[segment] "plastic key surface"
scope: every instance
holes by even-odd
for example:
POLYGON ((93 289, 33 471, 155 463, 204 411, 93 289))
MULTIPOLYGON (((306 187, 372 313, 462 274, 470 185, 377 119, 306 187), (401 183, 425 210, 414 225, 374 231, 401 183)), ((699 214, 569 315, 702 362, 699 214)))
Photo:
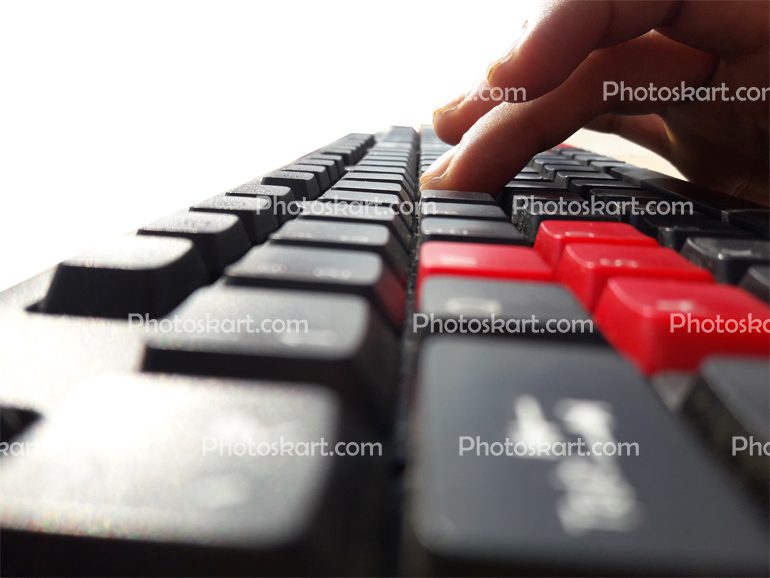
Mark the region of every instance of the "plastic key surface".
POLYGON ((661 279, 617 278, 609 281, 595 310, 594 317, 601 331, 612 345, 631 359, 647 374, 668 370, 695 371, 702 360, 712 354, 749 355, 767 357, 770 353, 770 307, 737 287, 712 283, 693 283, 661 279))
POLYGON ((258 244, 264 242, 271 233, 278 228, 278 219, 277 212, 271 200, 263 197, 255 197, 231 196, 222 194, 193 205, 189 210, 194 211, 234 214, 238 216, 252 244, 258 244))
POLYGON ((318 185, 316 175, 308 172, 298 172, 278 170, 267 174, 260 178, 263 185, 289 186, 297 200, 312 200, 318 197, 321 191, 318 185))
POLYGON ((473 243, 512 244, 521 245, 526 244, 526 240, 512 224, 500 221, 488 221, 473 219, 428 217, 421 220, 420 225, 420 237, 422 241, 465 241, 473 243))
POLYGON ((683 256, 695 264, 710 270, 717 281, 727 283, 738 284, 751 266, 770 265, 770 245, 766 240, 759 241, 739 239, 725 239, 702 237, 689 237, 681 251, 683 256))

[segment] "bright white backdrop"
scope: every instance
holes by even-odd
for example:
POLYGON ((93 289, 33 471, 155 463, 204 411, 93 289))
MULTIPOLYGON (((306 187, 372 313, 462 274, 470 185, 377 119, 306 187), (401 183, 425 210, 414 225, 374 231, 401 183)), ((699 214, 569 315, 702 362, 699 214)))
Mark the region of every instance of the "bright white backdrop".
POLYGON ((349 132, 372 132, 390 124, 416 125, 430 120, 431 111, 466 89, 509 44, 526 8, 526 2, 477 0, 470 4, 420 0, 371 3, 351 0, 301 1, 29 1, 5 1, 0 7, 0 289, 20 281, 69 256, 261 174, 349 132))

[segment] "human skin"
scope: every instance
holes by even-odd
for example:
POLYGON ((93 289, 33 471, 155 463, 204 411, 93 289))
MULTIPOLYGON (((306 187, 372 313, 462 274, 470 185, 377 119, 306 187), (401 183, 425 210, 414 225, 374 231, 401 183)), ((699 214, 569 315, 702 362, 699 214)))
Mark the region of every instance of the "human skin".
POLYGON ((603 98, 603 81, 624 82, 626 87, 679 87, 681 82, 693 87, 726 85, 731 96, 740 87, 770 87, 770 3, 763 1, 701 1, 550 0, 539 4, 508 53, 491 65, 484 77, 472 90, 434 112, 434 125, 439 138, 456 146, 436 161, 421 178, 422 188, 497 192, 536 154, 563 141, 581 127, 617 134, 668 158, 690 181, 768 206, 768 101, 724 101, 663 103, 622 101, 617 97, 603 98), (526 102, 496 102, 477 98, 485 89, 525 88, 526 102))

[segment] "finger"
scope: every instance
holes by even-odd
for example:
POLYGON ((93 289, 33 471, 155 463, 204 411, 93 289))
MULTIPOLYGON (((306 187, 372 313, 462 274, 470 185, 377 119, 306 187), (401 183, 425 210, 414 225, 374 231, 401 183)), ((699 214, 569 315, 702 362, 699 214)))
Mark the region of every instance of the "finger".
POLYGON ((640 115, 633 116, 613 113, 607 113, 599 116, 586 124, 584 128, 600 132, 612 133, 646 148, 664 157, 670 158, 672 144, 666 124, 663 118, 656 114, 640 115))
POLYGON ((481 118, 462 139, 444 172, 424 175, 424 179, 431 188, 497 192, 533 155, 561 142, 579 128, 603 113, 647 114, 661 111, 665 105, 657 101, 622 101, 618 97, 604 99, 603 80, 611 78, 630 87, 648 86, 651 82, 659 87, 675 87, 683 80, 689 84, 701 84, 711 75, 714 65, 713 57, 654 33, 595 53, 560 87, 533 101, 517 104, 500 104, 481 118))
POLYGON ((501 102, 488 98, 490 88, 485 77, 475 84, 473 88, 461 97, 451 102, 433 113, 434 128, 438 137, 445 142, 452 144, 456 144, 471 125, 467 123, 466 119, 476 119, 480 118, 501 102), (461 115, 453 114, 458 110, 463 110, 461 115))

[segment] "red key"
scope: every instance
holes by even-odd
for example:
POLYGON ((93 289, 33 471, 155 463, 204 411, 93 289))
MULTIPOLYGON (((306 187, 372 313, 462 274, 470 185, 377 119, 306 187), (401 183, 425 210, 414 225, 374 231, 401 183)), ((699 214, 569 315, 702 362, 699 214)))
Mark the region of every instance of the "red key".
POLYGON ((417 285, 418 292, 423 281, 433 275, 446 275, 491 278, 506 280, 525 280, 551 282, 555 281, 552 269, 546 264, 536 252, 529 248, 504 245, 474 243, 430 241, 423 243, 420 249, 417 285))
POLYGON ((541 224, 535 241, 534 248, 549 265, 556 268, 565 247, 569 244, 583 243, 643 246, 658 246, 655 239, 640 232, 632 226, 626 223, 608 222, 551 220, 545 221, 541 224))
POLYGON ((558 280, 568 286, 589 311, 593 310, 605 285, 609 279, 617 277, 636 277, 687 281, 714 282, 711 273, 694 265, 671 249, 659 247, 629 246, 601 244, 570 244, 565 248, 556 271, 558 280))
POLYGON ((770 307, 738 287, 711 283, 697 283, 623 278, 610 280, 597 306, 594 317, 598 327, 609 342, 648 374, 664 370, 695 371, 703 357, 714 354, 731 354, 768 356, 770 352, 770 307))

